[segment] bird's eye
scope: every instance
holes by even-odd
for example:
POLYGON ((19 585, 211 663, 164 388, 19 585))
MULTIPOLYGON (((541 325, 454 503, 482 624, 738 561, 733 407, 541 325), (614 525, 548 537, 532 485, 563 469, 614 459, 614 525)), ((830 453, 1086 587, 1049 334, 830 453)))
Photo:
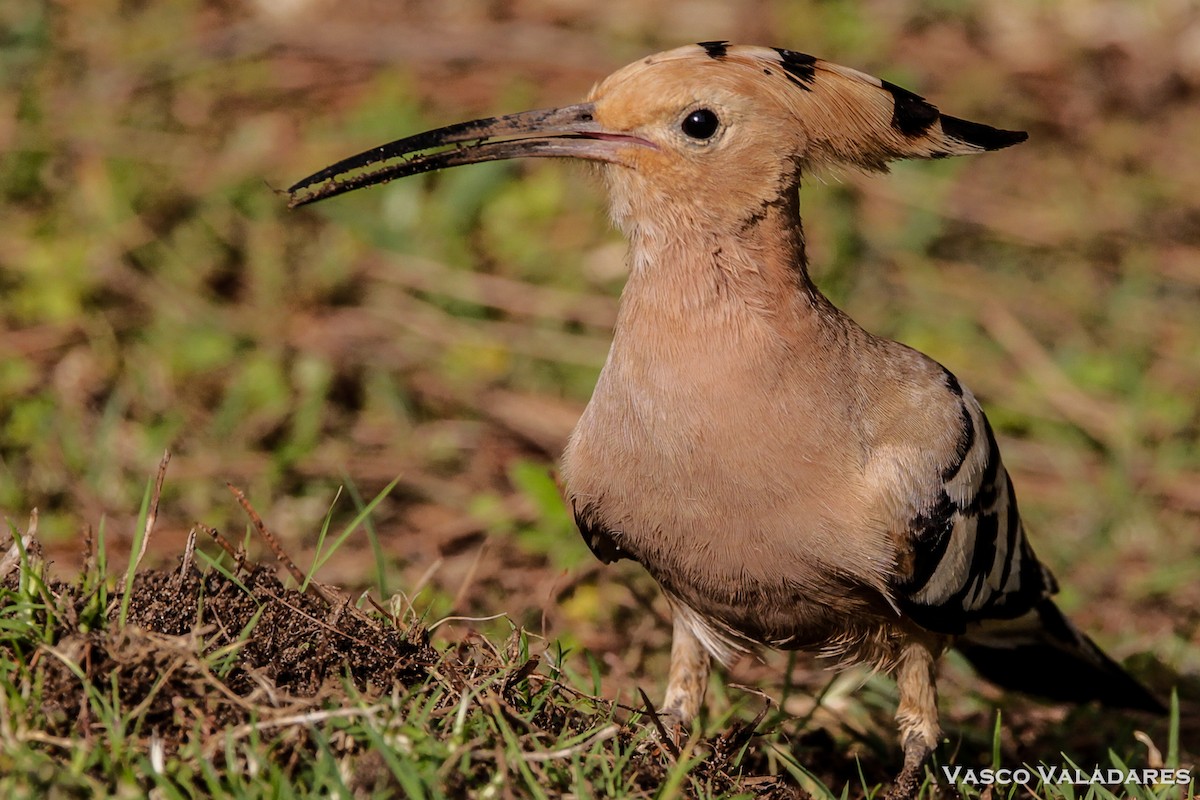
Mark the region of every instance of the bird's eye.
POLYGON ((716 114, 707 108, 700 108, 689 113, 683 120, 681 124, 682 131, 689 137, 702 140, 710 138, 716 131, 719 126, 720 122, 716 114))

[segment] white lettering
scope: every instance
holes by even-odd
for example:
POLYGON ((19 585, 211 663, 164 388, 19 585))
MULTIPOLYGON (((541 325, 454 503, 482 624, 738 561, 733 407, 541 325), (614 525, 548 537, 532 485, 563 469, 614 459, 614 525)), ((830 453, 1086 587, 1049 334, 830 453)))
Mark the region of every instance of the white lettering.
POLYGON ((959 765, 942 765, 941 769, 944 779, 951 785, 967 784, 976 786, 1007 785, 1030 785, 1036 778, 1044 786, 1065 784, 1084 785, 1094 784, 1107 785, 1121 785, 1131 783, 1138 785, 1172 784, 1187 785, 1193 781, 1193 768, 1159 769, 1127 769, 1094 767, 1090 773, 1080 769, 1040 764, 1035 767, 1001 768, 970 768, 959 765))

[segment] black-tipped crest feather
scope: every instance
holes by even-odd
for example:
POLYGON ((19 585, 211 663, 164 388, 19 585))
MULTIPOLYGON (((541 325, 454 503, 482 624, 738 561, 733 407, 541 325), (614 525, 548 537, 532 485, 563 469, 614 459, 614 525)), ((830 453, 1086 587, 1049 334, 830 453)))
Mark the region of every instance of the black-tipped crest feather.
POLYGON ((992 151, 1004 148, 1026 141, 1029 137, 1026 132, 1001 129, 943 114, 941 118, 942 131, 949 137, 981 148, 988 151, 992 151))

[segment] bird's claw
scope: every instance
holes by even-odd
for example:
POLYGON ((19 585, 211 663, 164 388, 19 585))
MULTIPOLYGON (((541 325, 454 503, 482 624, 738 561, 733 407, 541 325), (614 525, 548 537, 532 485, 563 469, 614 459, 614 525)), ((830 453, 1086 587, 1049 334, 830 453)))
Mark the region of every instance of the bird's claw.
POLYGON ((680 749, 690 737, 690 721, 677 709, 655 710, 651 708, 648 713, 649 734, 638 747, 639 752, 648 752, 654 749, 664 749, 672 755, 678 757, 680 749))

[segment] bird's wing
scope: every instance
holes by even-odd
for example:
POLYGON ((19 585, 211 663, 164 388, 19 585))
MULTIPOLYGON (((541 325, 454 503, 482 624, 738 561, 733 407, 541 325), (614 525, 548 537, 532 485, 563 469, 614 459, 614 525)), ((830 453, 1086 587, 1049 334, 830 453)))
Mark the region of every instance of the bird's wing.
POLYGON ((909 618, 931 631, 954 635, 962 634, 969 624, 989 619, 1012 619, 1026 613, 1058 588, 1051 573, 1039 562, 1026 538, 1009 474, 1004 468, 993 432, 976 399, 948 371, 944 371, 945 387, 959 408, 957 427, 941 454, 933 446, 931 455, 940 462, 931 482, 917 489, 916 511, 901 534, 900 561, 893 585, 893 600, 909 618))

